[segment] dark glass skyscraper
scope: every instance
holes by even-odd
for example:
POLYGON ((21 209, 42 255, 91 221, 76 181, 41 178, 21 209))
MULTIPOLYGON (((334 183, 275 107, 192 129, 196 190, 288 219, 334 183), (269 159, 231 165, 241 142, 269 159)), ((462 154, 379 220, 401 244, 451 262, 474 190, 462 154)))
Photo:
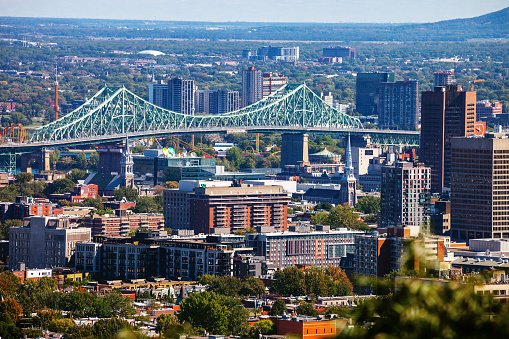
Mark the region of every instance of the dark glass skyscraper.
POLYGON ((363 115, 374 115, 378 114, 378 110, 380 87, 380 83, 390 83, 394 82, 394 73, 358 73, 356 83, 356 110, 363 115))

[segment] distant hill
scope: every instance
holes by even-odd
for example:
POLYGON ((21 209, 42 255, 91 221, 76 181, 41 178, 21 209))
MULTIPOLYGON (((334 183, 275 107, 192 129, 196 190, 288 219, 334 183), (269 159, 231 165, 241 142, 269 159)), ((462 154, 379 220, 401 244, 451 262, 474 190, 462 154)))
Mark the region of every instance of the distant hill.
POLYGON ((457 19, 442 21, 431 24, 431 25, 447 27, 461 27, 475 25, 473 26, 500 25, 509 25, 509 7, 508 7, 501 10, 494 12, 471 18, 457 19))
POLYGON ((450 20, 431 23, 417 24, 364 24, 274 23, 234 22, 217 23, 207 22, 181 22, 157 21, 44 18, 28 18, 0 17, 0 37, 10 37, 14 34, 36 33, 41 35, 54 36, 134 38, 140 39, 167 38, 208 39, 213 40, 226 39, 247 40, 320 41, 464 41, 472 39, 509 39, 509 8, 472 18, 450 20), (210 27, 216 27, 211 31, 210 27))

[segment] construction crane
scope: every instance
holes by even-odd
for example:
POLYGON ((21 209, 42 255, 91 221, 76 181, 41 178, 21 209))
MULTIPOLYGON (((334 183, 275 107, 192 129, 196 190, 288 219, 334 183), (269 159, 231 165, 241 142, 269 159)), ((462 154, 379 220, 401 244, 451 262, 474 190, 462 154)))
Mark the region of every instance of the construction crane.
POLYGON ((478 82, 483 82, 486 80, 484 79, 474 79, 476 80, 470 81, 471 87, 471 91, 474 91, 474 84, 478 82))

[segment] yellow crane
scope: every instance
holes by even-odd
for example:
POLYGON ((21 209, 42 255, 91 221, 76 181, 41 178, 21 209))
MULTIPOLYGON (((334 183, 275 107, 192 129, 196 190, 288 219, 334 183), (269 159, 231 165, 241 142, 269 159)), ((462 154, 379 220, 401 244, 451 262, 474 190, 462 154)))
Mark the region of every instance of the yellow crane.
POLYGON ((474 91, 474 84, 478 82, 483 82, 486 80, 484 79, 476 79, 470 82, 471 84, 471 91, 474 91))

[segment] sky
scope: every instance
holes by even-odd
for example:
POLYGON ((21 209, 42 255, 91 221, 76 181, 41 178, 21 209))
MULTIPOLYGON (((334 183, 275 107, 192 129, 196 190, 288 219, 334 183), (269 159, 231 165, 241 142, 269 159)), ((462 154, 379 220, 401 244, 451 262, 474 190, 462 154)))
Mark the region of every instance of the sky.
POLYGON ((505 0, 350 0, 197 0, 0 0, 0 16, 33 17, 116 19, 160 20, 177 21, 212 21, 217 22, 236 21, 259 22, 315 22, 338 23, 342 22, 367 23, 413 23, 432 22, 451 19, 473 17, 500 10, 509 6, 509 2, 505 0))

